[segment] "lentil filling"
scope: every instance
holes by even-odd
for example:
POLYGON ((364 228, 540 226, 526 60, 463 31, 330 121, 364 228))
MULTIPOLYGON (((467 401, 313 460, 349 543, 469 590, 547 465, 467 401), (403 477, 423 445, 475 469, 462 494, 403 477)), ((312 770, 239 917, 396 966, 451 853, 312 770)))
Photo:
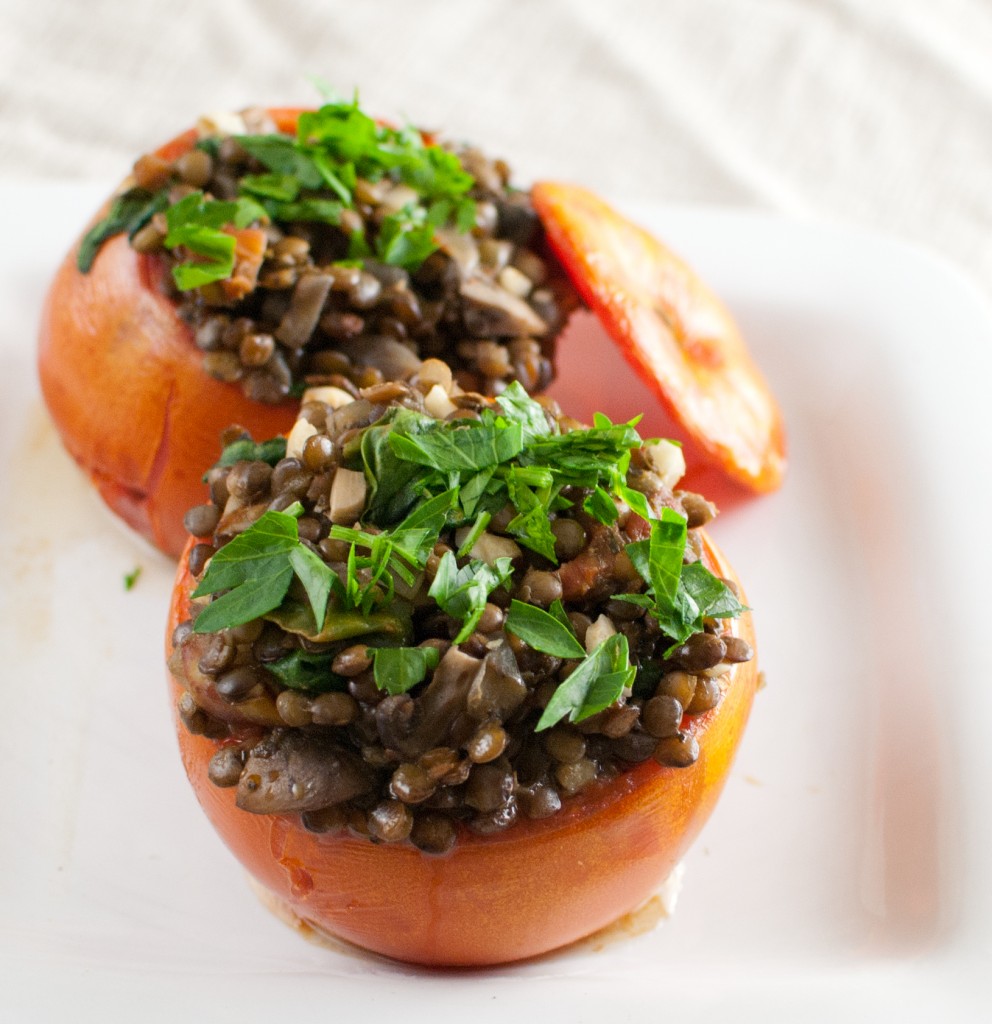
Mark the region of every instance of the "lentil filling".
POLYGON ((279 132, 273 118, 261 108, 199 121, 196 146, 170 162, 152 153, 141 157, 107 215, 89 232, 79 252, 79 268, 87 272, 106 238, 126 232, 133 247, 157 262, 160 285, 177 303, 179 316, 189 324, 208 374, 239 385, 253 401, 277 403, 313 384, 336 385, 357 398, 360 389, 409 375, 423 358, 444 358, 465 390, 496 396, 513 380, 532 393, 551 383, 553 340, 579 298, 545 245, 543 231, 526 192, 511 186, 509 166, 470 146, 439 143, 415 129, 396 130, 376 123, 352 103, 331 103, 301 115, 296 136, 279 132))
POLYGON ((731 620, 743 610, 731 582, 715 578, 702 563, 699 530, 716 513, 709 501, 676 488, 685 466, 676 444, 642 441, 632 424, 612 424, 602 416, 589 429, 562 415, 552 400, 530 398, 514 383, 497 399, 463 389, 446 363, 428 358, 406 379, 352 391, 330 385, 309 390, 289 438, 257 445, 235 427, 227 433, 222 458, 206 475, 211 500, 189 511, 185 525, 198 541, 189 551, 188 567, 195 580, 190 616, 173 632, 170 668, 184 687, 177 709, 186 729, 218 742, 208 770, 213 785, 237 788, 237 805, 249 813, 299 814, 313 832, 346 830, 375 842, 409 842, 430 855, 445 853, 466 829, 484 836, 556 814, 570 798, 650 758, 670 767, 688 766, 699 756, 692 719, 717 705, 728 670, 753 656, 731 620))

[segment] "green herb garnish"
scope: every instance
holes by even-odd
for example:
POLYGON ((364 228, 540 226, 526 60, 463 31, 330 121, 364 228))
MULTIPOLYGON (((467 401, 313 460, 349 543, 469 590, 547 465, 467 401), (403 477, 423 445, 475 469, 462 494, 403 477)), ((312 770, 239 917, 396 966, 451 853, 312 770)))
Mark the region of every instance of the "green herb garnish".
POLYGON ((703 630, 706 618, 733 618, 747 610, 724 582, 716 577, 700 562, 683 564, 687 530, 684 518, 666 507, 661 518, 652 520, 650 538, 626 545, 627 552, 639 574, 647 585, 646 593, 617 595, 615 599, 637 604, 644 608, 657 619, 663 630, 674 641, 667 654, 694 634, 703 630))
POLYGON ((377 687, 393 695, 404 693, 423 681, 428 671, 433 671, 439 662, 440 652, 435 646, 425 647, 392 647, 370 648, 369 653, 373 660, 374 677, 377 687))
POLYGON ((231 466, 240 461, 263 461, 274 467, 281 459, 285 458, 287 443, 285 438, 277 437, 263 442, 257 443, 249 438, 238 439, 225 446, 216 465, 222 467, 231 466))
POLYGON ((153 193, 137 188, 132 188, 113 200, 106 216, 91 228, 84 236, 77 254, 77 268, 85 274, 90 270, 102 244, 114 235, 126 233, 130 238, 156 214, 169 204, 165 192, 153 193))
POLYGON ((192 596, 196 598, 225 591, 211 602, 197 617, 194 628, 197 633, 212 632, 250 622, 279 607, 286 595, 295 573, 289 554, 300 545, 296 520, 303 508, 298 504, 287 512, 267 511, 257 522, 218 551, 210 561, 207 570, 192 596))
MULTIPOLYGON (((76 261, 82 273, 88 272, 102 243, 116 234, 137 232, 156 212, 165 211, 169 222, 165 248, 182 250, 191 257, 173 269, 176 285, 184 291, 230 277, 234 267, 234 239, 224 228, 229 224, 241 229, 256 221, 341 223, 343 210, 357 208, 355 190, 360 178, 373 184, 385 180, 414 190, 416 198, 386 216, 368 235, 358 231, 349 240, 349 258, 364 259, 374 255, 381 261, 413 271, 438 247, 434 232, 448 225, 465 234, 475 225, 476 207, 469 194, 475 182, 455 154, 437 145, 425 143, 420 133, 412 128, 395 129, 378 123, 359 109, 357 97, 352 101, 332 101, 299 117, 295 136, 278 133, 233 136, 239 145, 265 168, 265 173, 245 174, 238 183, 240 197, 228 202, 206 199, 198 192, 171 204, 168 185, 154 194, 136 187, 116 198, 106 216, 85 235, 76 261)), ((207 137, 195 145, 219 159, 219 140, 207 137)))
POLYGON ((630 665, 627 638, 621 634, 614 634, 601 642, 557 688, 537 724, 535 731, 545 730, 567 716, 570 722, 578 722, 602 711, 617 700, 625 688, 632 686, 637 670, 630 665))
MULTIPOLYGON (((536 650, 561 658, 572 659, 587 657, 585 649, 578 640, 566 616, 564 622, 556 615, 539 608, 513 599, 505 625, 506 629, 520 638, 536 650)), ((561 608, 560 602, 555 603, 561 608)))
MULTIPOLYGON (((332 526, 329 537, 348 544, 347 563, 336 572, 299 538, 296 521, 303 507, 268 513, 215 554, 194 596, 216 595, 196 621, 196 632, 217 631, 261 616, 313 642, 328 643, 369 636, 377 686, 395 695, 420 684, 437 664, 437 649, 401 646, 413 639, 412 602, 397 598, 401 584, 416 594, 433 551, 446 530, 467 529, 458 553, 447 549, 438 560, 427 595, 461 625, 453 642, 462 643, 474 632, 492 593, 512 580, 513 559, 499 556, 492 564, 470 555, 494 514, 509 504, 515 512, 505 531, 555 564, 554 537, 550 527, 555 513, 569 507, 578 489, 586 512, 608 526, 616 520, 621 501, 650 523, 650 535, 625 547, 644 584, 644 592, 617 596, 647 609, 675 646, 704 628, 706 619, 734 616, 745 610, 727 586, 700 563, 684 564, 688 531, 685 517, 666 507, 656 514, 643 495, 625 484, 632 450, 642 443, 633 423, 615 424, 598 415, 592 427, 563 434, 516 382, 476 419, 444 422, 406 408, 394 408, 345 446, 343 464, 364 474, 369 490, 358 527, 332 526)), ((514 599, 504 628, 538 652, 578 662, 550 700, 536 727, 543 731, 565 718, 576 723, 607 708, 639 680, 642 691, 650 685, 652 666, 632 666, 626 637, 615 633, 586 654, 559 599, 546 611, 514 599)), ((307 690, 336 685, 323 655, 284 661, 285 685, 307 690)), ((222 457, 231 461, 257 453, 277 459, 286 449, 238 441, 222 457)))
POLYGON ((497 558, 491 567, 481 560, 473 560, 459 570, 454 554, 449 551, 440 560, 435 577, 428 593, 447 614, 462 621, 463 625, 453 642, 459 645, 470 636, 481 618, 490 594, 498 587, 506 583, 512 574, 512 560, 507 557, 497 558))
POLYGON ((229 225, 241 230, 255 221, 268 219, 266 212, 255 200, 246 197, 224 202, 205 198, 203 192, 193 192, 169 208, 165 213, 168 231, 163 243, 167 248, 184 250, 197 258, 174 266, 172 273, 177 286, 182 290, 188 290, 230 277, 234 269, 236 241, 233 235, 223 229, 229 225))
POLYGON ((123 578, 124 587, 125 591, 131 591, 135 586, 142 573, 142 566, 136 566, 133 570, 125 574, 123 578))

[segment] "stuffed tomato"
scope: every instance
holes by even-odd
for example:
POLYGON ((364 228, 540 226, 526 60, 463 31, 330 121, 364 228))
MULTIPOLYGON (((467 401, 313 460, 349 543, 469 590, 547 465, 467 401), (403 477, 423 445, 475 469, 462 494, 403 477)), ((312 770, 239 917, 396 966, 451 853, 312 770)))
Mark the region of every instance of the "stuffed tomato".
POLYGON ((67 256, 49 292, 41 325, 39 363, 44 398, 68 450, 93 481, 111 509, 160 548, 177 555, 184 541, 182 514, 199 496, 203 470, 212 462, 221 431, 234 422, 265 438, 290 428, 305 384, 332 384, 349 391, 410 375, 424 357, 442 357, 468 389, 492 394, 514 379, 533 392, 551 379, 551 340, 577 300, 563 273, 542 253, 542 231, 527 194, 510 187, 508 167, 467 146, 440 145, 413 129, 398 130, 376 123, 351 103, 326 105, 317 111, 253 110, 211 118, 135 163, 133 173, 67 256))
MULTIPOLYGON (((512 381, 538 393, 552 380, 556 337, 574 306, 587 301, 618 348, 655 393, 691 456, 693 478, 706 479, 708 470, 750 493, 777 488, 785 469, 785 434, 777 405, 721 303, 673 253, 601 200, 580 188, 543 181, 530 192, 511 187, 507 165, 469 146, 439 143, 427 134, 377 123, 352 103, 329 103, 314 111, 256 109, 213 117, 135 163, 133 173, 68 255, 48 295, 40 333, 40 377, 46 402, 69 452, 90 476, 110 508, 161 549, 176 555, 183 545, 182 514, 194 501, 221 430, 236 422, 260 437, 288 430, 303 387, 325 383, 350 391, 412 376, 423 358, 442 358, 465 389, 495 396, 512 381)), ((587 372, 608 374, 606 358, 587 372)))
POLYGON ((732 570, 702 531, 715 510, 703 497, 677 489, 684 466, 679 447, 665 441, 643 442, 632 425, 600 418, 585 428, 513 383, 496 398, 463 390, 443 362, 429 360, 407 381, 364 388, 357 400, 334 386, 311 390, 287 439, 261 444, 237 437, 207 475, 211 498, 186 514, 190 537, 175 582, 167 645, 182 758, 198 799, 224 841, 281 908, 306 925, 390 957, 430 965, 486 965, 533 956, 588 935, 649 898, 675 866, 714 806, 747 718, 757 680, 750 617, 732 570))

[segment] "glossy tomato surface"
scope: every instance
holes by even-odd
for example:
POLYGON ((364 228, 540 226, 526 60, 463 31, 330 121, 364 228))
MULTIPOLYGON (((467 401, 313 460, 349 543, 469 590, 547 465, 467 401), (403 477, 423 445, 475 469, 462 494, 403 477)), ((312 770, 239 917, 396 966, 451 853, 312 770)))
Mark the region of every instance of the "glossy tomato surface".
MULTIPOLYGON (((522 820, 502 834, 481 837, 463 829, 453 850, 441 857, 424 854, 408 843, 382 846, 344 832, 318 835, 305 831, 297 816, 252 815, 235 807, 235 790, 217 788, 207 779, 207 765, 219 742, 190 734, 176 719, 182 760, 201 806, 228 847, 283 910, 316 929, 395 959, 432 966, 480 966, 532 957, 586 936, 640 905, 660 887, 702 827, 718 798, 748 716, 756 686, 757 670, 754 660, 733 667, 722 679, 722 699, 713 710, 685 720, 700 746, 700 758, 688 768, 662 767, 650 759, 607 783, 598 783, 566 802, 558 815, 539 821, 522 820)), ((189 617, 191 580, 183 559, 176 579, 167 634, 189 617)), ((708 539, 705 556, 712 571, 733 579, 732 571, 708 539)), ((736 633, 754 645, 749 614, 734 623, 736 633)), ((174 700, 182 693, 180 680, 171 679, 174 700)))

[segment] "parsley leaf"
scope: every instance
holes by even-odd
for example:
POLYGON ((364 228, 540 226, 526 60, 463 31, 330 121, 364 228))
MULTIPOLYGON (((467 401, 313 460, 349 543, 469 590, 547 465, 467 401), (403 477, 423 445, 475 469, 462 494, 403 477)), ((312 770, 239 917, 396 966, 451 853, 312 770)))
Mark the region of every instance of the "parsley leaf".
POLYGON ((736 618, 748 609, 722 580, 713 575, 701 562, 695 562, 682 568, 681 582, 688 596, 692 598, 698 609, 701 618, 736 618))
POLYGON ((529 444, 536 438, 552 436, 553 431, 543 408, 540 404, 530 397, 518 381, 513 381, 506 388, 502 394, 497 397, 496 401, 508 421, 520 424, 525 442, 529 444))
POLYGON ((562 658, 573 659, 586 657, 586 651, 577 638, 566 616, 564 622, 556 615, 517 600, 512 600, 505 627, 536 650, 562 658))
POLYGON ((414 271, 439 247, 434 238, 434 226, 430 221, 423 207, 410 204, 384 218, 375 243, 375 251, 382 262, 414 271))
POLYGON ((343 586, 339 578, 322 559, 309 548, 302 544, 298 544, 289 551, 289 563, 306 590, 316 623, 324 623, 328 602, 332 589, 343 596, 343 586))
POLYGON ((398 421, 389 437, 389 443, 394 453, 401 459, 445 472, 454 471, 479 471, 514 459, 523 449, 522 431, 519 424, 509 424, 503 427, 478 421, 465 421, 465 425, 455 426, 426 417, 422 417, 429 422, 419 425, 416 434, 405 433, 405 424, 398 421))
POLYGON ((509 579, 512 574, 512 560, 508 557, 497 558, 492 566, 476 558, 459 570, 454 554, 449 550, 441 558, 432 584, 428 593, 447 614, 462 621, 463 625, 453 642, 457 644, 464 642, 474 631, 483 613, 490 594, 509 579))
POLYGON ((520 543, 556 564, 555 539, 548 514, 551 501, 550 478, 547 485, 539 490, 528 485, 526 469, 513 466, 506 472, 505 477, 510 497, 519 513, 507 524, 507 531, 517 538, 520 543))
POLYGON ((359 445, 369 490, 366 503, 366 517, 375 524, 386 525, 402 518, 416 501, 422 485, 420 466, 400 458, 394 451, 390 443, 393 421, 408 422, 411 430, 419 424, 426 425, 428 419, 412 412, 409 420, 398 413, 392 413, 364 431, 359 445))
POLYGON ((293 577, 293 569, 288 555, 299 543, 296 519, 288 513, 269 511, 247 530, 219 550, 212 558, 205 574, 192 596, 196 598, 223 591, 227 591, 208 605, 197 617, 194 628, 197 633, 212 632, 249 622, 279 607, 286 595, 293 577))
POLYGON ((651 533, 648 539, 628 544, 626 550, 638 572, 649 586, 657 601, 669 604, 674 601, 679 584, 687 536, 686 519, 668 507, 662 509, 662 517, 651 520, 651 533))
POLYGON ((660 519, 652 520, 652 531, 649 539, 627 544, 626 550, 633 564, 647 585, 647 594, 616 595, 618 599, 644 607, 657 619, 663 630, 674 642, 670 650, 704 628, 704 619, 736 617, 747 609, 724 583, 716 577, 700 562, 683 565, 686 534, 685 520, 673 510, 664 508, 660 519))
POLYGON ((273 174, 296 180, 299 187, 310 189, 319 189, 323 183, 323 178, 310 155, 300 148, 291 137, 276 133, 260 135, 240 135, 235 137, 240 146, 273 174))
POLYGON ((630 665, 628 641, 624 634, 615 634, 603 640, 557 688, 535 727, 535 731, 543 731, 567 716, 570 722, 578 722, 590 717, 614 703, 625 689, 633 684, 637 670, 630 665))
POLYGON ((254 199, 246 198, 230 201, 207 200, 202 192, 197 191, 186 196, 165 212, 168 231, 163 244, 170 249, 182 248, 199 259, 180 263, 172 269, 173 277, 179 290, 189 290, 230 277, 234 268, 236 241, 234 235, 223 229, 229 224, 240 230, 254 221, 267 219, 267 213, 254 199))
POLYGON ((435 646, 425 647, 390 647, 370 648, 369 653, 373 660, 373 669, 376 686, 392 695, 403 694, 424 680, 428 671, 432 671, 437 665, 440 659, 440 652, 435 646))

